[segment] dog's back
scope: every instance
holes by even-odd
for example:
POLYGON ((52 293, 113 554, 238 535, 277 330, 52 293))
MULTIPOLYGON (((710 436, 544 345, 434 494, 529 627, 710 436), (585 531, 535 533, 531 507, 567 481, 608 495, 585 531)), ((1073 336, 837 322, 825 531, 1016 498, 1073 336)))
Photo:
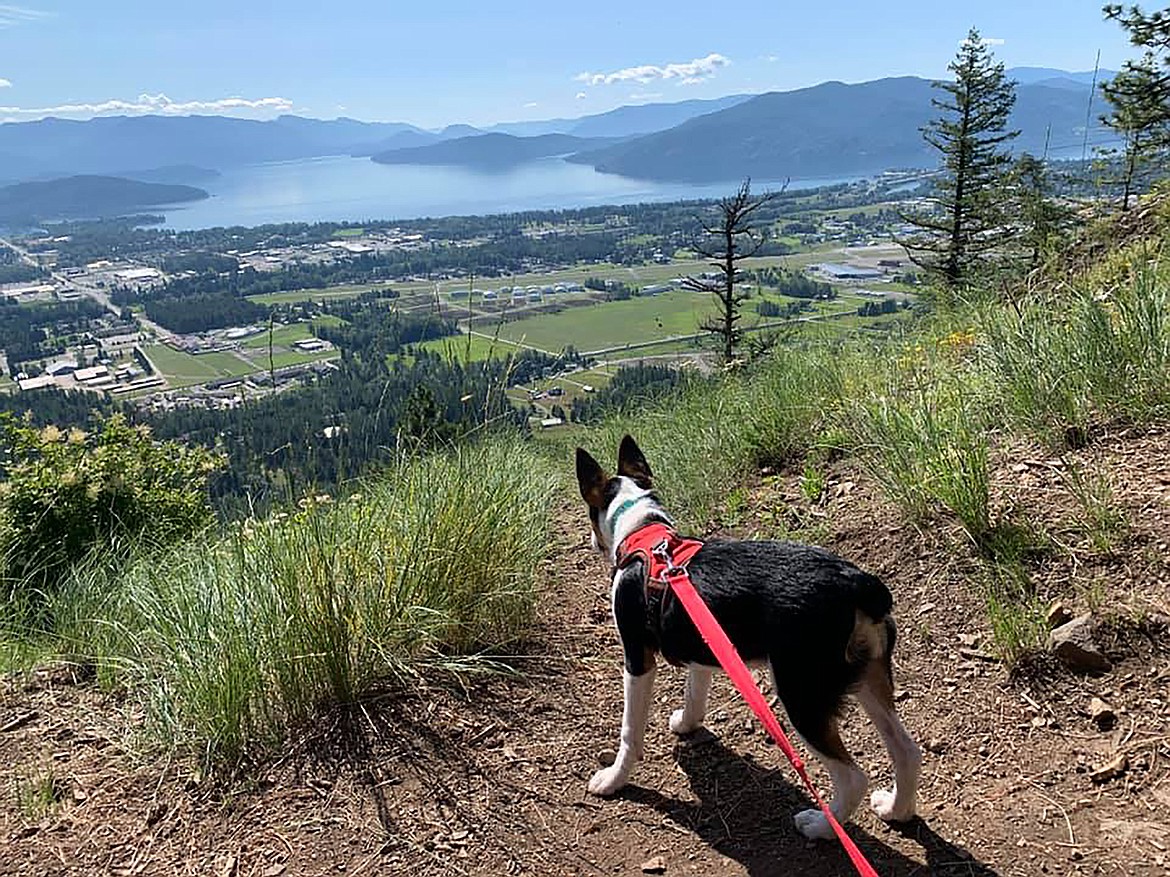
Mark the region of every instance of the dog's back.
MULTIPOLYGON (((778 688, 798 687, 801 678, 814 682, 814 687, 835 703, 859 680, 870 660, 889 661, 894 642, 891 592, 881 580, 832 553, 815 547, 779 541, 710 541, 695 556, 687 567, 693 583, 747 661, 770 661, 776 670, 778 688)), ((673 662, 715 665, 715 659, 680 605, 668 598, 662 608, 658 644, 665 658, 673 662)))

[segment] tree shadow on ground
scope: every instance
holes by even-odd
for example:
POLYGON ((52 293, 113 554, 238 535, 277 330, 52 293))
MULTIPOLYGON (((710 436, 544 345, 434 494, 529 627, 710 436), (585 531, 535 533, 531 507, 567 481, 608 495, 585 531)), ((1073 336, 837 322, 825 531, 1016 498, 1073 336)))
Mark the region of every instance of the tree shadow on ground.
MULTIPOLYGON (((798 834, 792 823, 792 814, 812 806, 810 799, 787 779, 788 767, 763 767, 750 756, 734 752, 707 731, 700 731, 689 740, 680 742, 675 751, 676 760, 688 777, 697 801, 684 801, 632 785, 620 794, 632 801, 650 805, 679 824, 692 830, 716 851, 743 866, 752 877, 805 877, 843 877, 856 873, 842 847, 837 842, 809 841, 798 834)), ((998 873, 965 850, 941 837, 921 818, 889 830, 917 843, 922 849, 922 860, 912 859, 856 825, 851 823, 847 830, 881 877, 923 877, 927 874, 942 877, 999 877, 998 873)), ((776 749, 778 760, 785 761, 776 749)))

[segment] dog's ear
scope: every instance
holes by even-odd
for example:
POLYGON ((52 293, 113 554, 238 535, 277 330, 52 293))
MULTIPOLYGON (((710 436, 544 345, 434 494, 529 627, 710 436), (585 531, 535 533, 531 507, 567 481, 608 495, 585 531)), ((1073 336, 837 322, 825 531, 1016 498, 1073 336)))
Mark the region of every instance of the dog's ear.
POLYGON ((644 455, 632 437, 628 434, 623 437, 619 447, 618 462, 618 473, 632 479, 642 487, 647 489, 651 488, 652 473, 649 465, 644 455))
POLYGON ((579 446, 576 451, 576 469, 581 495, 590 507, 602 509, 604 489, 608 480, 608 476, 597 461, 587 452, 579 446))

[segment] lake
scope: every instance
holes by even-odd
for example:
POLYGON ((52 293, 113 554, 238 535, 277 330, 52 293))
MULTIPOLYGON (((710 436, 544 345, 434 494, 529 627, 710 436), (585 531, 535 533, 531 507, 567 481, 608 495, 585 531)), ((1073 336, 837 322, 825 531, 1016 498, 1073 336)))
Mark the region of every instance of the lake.
MULTIPOLYGON (((537 160, 502 172, 484 172, 449 166, 382 165, 363 158, 327 157, 248 166, 224 171, 221 177, 200 185, 211 193, 211 199, 151 211, 165 213, 167 227, 179 230, 231 225, 251 226, 287 222, 402 220, 429 216, 472 215, 716 197, 731 194, 741 181, 712 184, 661 183, 599 173, 593 168, 556 159, 537 160)), ((850 181, 859 177, 790 181, 789 189, 808 188, 850 181)), ((755 192, 782 186, 783 181, 752 180, 755 192)))

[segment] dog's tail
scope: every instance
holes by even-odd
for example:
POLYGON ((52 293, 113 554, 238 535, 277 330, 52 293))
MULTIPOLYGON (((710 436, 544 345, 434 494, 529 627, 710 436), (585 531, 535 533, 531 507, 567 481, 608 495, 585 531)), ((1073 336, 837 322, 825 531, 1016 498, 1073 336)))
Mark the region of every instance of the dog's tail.
POLYGON ((847 653, 851 662, 862 664, 871 660, 881 660, 892 678, 892 655, 897 636, 896 626, 892 615, 893 598, 887 586, 879 578, 858 569, 854 575, 854 603, 856 618, 847 653))
POLYGON ((891 614, 893 607, 893 596, 883 581, 871 574, 859 570, 855 578, 855 607, 875 622, 881 622, 891 614))

